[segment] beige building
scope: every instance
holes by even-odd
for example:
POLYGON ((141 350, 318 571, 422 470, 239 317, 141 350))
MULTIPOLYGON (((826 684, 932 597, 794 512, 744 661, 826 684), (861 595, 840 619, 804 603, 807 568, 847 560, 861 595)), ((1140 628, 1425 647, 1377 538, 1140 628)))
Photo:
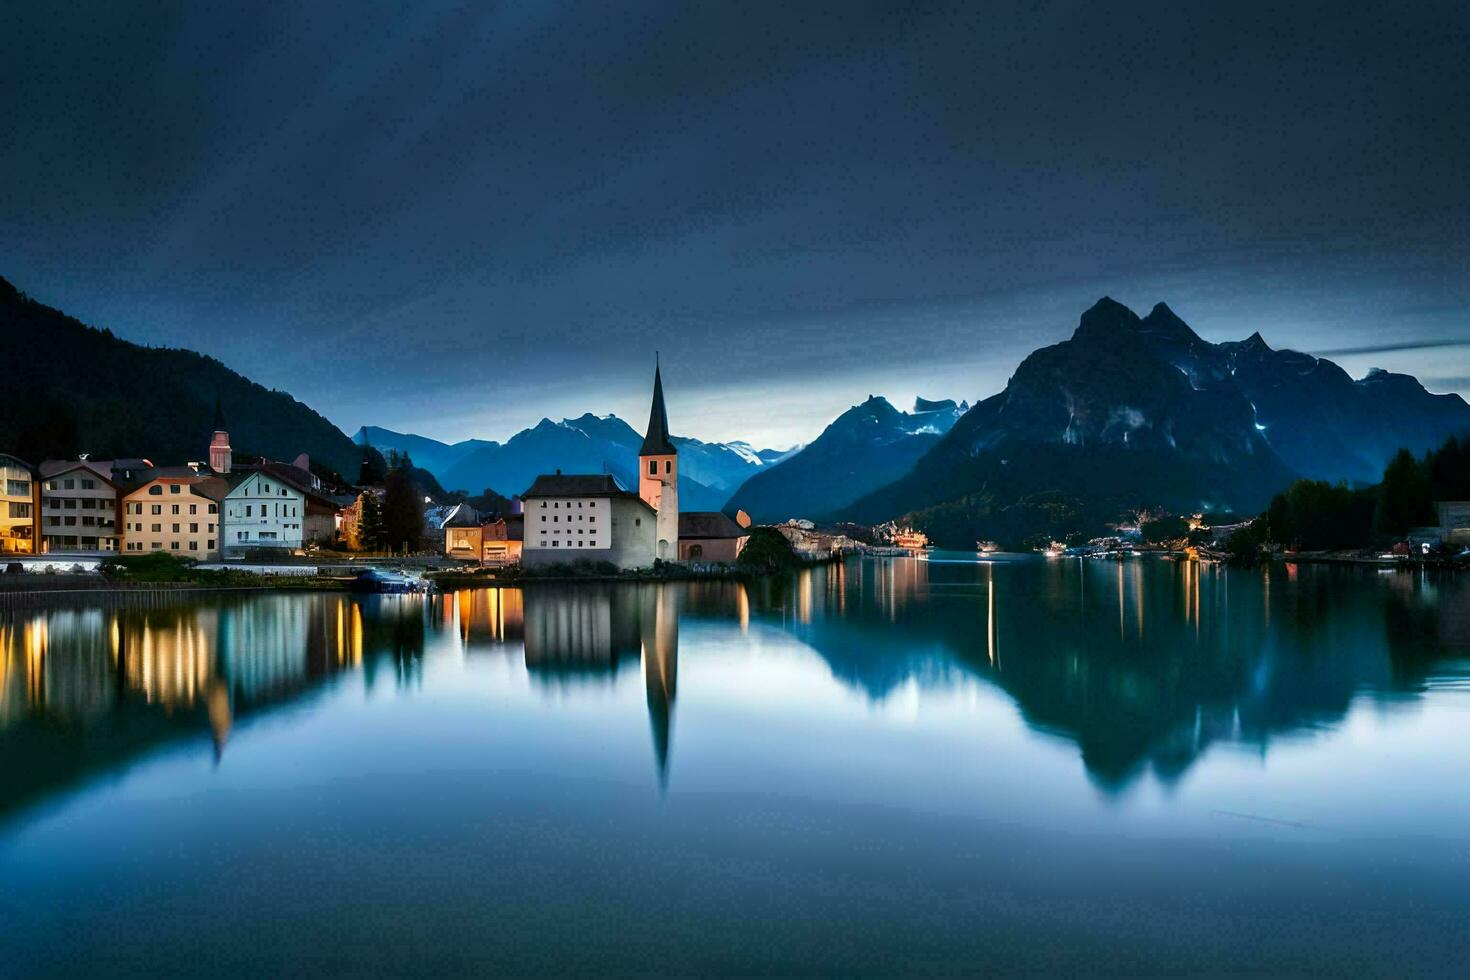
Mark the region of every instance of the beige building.
POLYGON ((681 512, 679 516, 679 530, 678 539, 679 557, 682 561, 730 563, 736 561, 749 539, 749 531, 735 520, 719 512, 681 512))
POLYGON ((39 485, 30 466, 16 457, 0 453, 0 555, 13 554, 30 554, 36 551, 36 518, 39 507, 39 485))
POLYGON ((526 564, 549 564, 579 561, 608 561, 621 568, 640 568, 652 564, 654 553, 656 512, 639 495, 623 489, 611 475, 541 475, 524 495, 522 562, 526 564))
POLYGON ((228 482, 218 477, 206 476, 189 466, 155 470, 148 474, 145 482, 124 495, 124 553, 142 553, 162 551, 184 557, 202 559, 218 557, 220 545, 220 505, 229 489, 228 482))
POLYGON ((40 532, 43 550, 48 554, 69 553, 109 553, 118 551, 121 534, 119 491, 111 479, 112 461, 66 460, 48 460, 40 464, 41 487, 40 532))

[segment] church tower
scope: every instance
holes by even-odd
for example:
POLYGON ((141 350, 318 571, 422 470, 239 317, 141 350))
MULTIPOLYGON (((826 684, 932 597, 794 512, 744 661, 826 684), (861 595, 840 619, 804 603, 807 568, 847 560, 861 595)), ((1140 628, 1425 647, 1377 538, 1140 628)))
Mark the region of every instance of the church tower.
POLYGON ((639 496, 657 512, 655 557, 666 560, 678 560, 678 469, 677 450, 670 440, 659 366, 656 362, 652 404, 646 436, 639 453, 640 467, 639 496))
POLYGON ((213 435, 209 448, 209 468, 220 475, 228 475, 232 465, 232 452, 220 402, 217 396, 213 435))

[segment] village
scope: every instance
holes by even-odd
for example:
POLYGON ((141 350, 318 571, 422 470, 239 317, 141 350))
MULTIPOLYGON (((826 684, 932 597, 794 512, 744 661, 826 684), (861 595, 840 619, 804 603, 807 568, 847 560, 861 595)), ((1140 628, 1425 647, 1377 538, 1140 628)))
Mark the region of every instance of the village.
MULTIPOLYGON (((223 406, 217 403, 210 437, 200 460, 161 466, 148 457, 109 459, 46 459, 35 465, 0 451, 0 556, 6 572, 92 570, 103 560, 162 554, 202 567, 288 573, 309 561, 390 558, 438 567, 547 569, 571 565, 626 572, 668 564, 704 568, 734 565, 751 539, 752 523, 747 514, 681 510, 679 503, 679 455, 670 435, 660 367, 655 368, 647 431, 638 456, 638 488, 626 488, 608 473, 545 473, 498 511, 478 508, 467 500, 444 502, 425 495, 412 501, 423 526, 416 540, 397 540, 384 549, 379 527, 390 492, 382 485, 334 486, 325 483, 304 453, 289 461, 235 456, 223 406)), ((861 552, 911 554, 928 547, 923 535, 891 527, 878 538, 818 530, 810 521, 791 519, 775 528, 796 556, 809 562, 861 552)))

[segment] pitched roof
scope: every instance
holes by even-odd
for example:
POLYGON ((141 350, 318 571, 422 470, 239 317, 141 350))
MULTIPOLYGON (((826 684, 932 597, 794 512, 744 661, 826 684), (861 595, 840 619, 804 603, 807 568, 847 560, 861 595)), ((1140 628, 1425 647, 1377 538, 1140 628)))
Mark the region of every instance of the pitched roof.
POLYGON ((631 499, 642 503, 652 511, 652 507, 637 494, 623 488, 614 477, 608 474, 576 474, 566 475, 558 473, 550 475, 544 474, 538 476, 531 487, 519 496, 524 500, 548 497, 598 497, 631 499))
POLYGON ((112 482, 113 462, 109 460, 74 460, 44 460, 39 465, 39 471, 42 478, 46 479, 80 469, 85 469, 110 483, 112 482))
POLYGON ((559 472, 555 474, 540 474, 529 489, 521 495, 523 499, 534 496, 607 496, 628 493, 610 474, 574 474, 566 475, 559 472))
POLYGON ((639 452, 640 456, 655 455, 675 455, 678 451, 669 438, 667 416, 661 382, 660 368, 656 364, 653 393, 650 416, 645 438, 639 452))
POLYGON ((723 513, 717 512, 680 512, 678 534, 681 539, 727 539, 747 536, 749 532, 723 513))

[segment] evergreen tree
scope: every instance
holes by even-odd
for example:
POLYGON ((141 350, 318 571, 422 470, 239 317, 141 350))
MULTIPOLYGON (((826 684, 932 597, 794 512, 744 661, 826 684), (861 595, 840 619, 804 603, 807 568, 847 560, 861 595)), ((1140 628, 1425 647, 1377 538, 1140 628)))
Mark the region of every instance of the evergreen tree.
POLYGON ((377 494, 366 490, 361 498, 358 528, 358 547, 362 550, 377 550, 383 547, 384 531, 381 506, 377 494))
POLYGON ((1403 534, 1408 528, 1433 523, 1433 511, 1428 467, 1406 449, 1401 449, 1393 458, 1385 469, 1374 518, 1375 528, 1382 533, 1397 535, 1403 534))
POLYGON ((416 550, 420 547, 424 530, 424 515, 422 498, 410 475, 410 465, 406 455, 393 454, 400 464, 390 469, 385 480, 385 493, 382 516, 384 536, 388 547, 394 551, 416 550))

